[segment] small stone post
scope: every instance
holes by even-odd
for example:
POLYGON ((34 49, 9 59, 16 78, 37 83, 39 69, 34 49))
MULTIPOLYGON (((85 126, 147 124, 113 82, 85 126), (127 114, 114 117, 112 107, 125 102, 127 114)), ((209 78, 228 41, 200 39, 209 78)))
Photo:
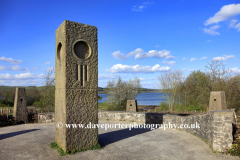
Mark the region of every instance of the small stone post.
POLYGON ((209 108, 209 111, 214 110, 227 110, 226 100, 225 96, 225 92, 223 91, 212 91, 214 92, 210 92, 209 108))
POLYGON ((15 117, 15 120, 20 121, 24 121, 26 124, 28 121, 28 115, 26 99, 26 93, 25 88, 18 88, 17 86, 15 94, 14 106, 13 113, 13 117, 15 117))
POLYGON ((135 112, 137 112, 137 100, 127 100, 127 102, 126 111, 135 112))

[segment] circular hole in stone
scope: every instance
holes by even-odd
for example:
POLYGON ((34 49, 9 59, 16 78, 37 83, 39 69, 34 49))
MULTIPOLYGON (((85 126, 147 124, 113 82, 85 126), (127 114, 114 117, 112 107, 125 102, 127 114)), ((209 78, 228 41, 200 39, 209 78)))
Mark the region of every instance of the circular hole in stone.
POLYGON ((62 45, 63 44, 59 43, 57 49, 57 56, 60 61, 61 55, 62 45))
POLYGON ((24 99, 20 99, 21 103, 23 100, 24 99))
POLYGON ((89 47, 87 43, 83 41, 79 41, 75 43, 74 48, 74 52, 77 57, 81 59, 87 59, 90 55, 90 51, 89 47))

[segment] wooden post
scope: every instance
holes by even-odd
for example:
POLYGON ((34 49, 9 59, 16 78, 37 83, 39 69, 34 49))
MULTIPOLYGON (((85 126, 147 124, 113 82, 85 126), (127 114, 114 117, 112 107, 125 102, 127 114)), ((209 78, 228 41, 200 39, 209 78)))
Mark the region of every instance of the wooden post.
POLYGON ((9 109, 7 107, 7 118, 8 120, 8 115, 9 109))
POLYGON ((3 109, 1 107, 1 115, 3 115, 3 109))

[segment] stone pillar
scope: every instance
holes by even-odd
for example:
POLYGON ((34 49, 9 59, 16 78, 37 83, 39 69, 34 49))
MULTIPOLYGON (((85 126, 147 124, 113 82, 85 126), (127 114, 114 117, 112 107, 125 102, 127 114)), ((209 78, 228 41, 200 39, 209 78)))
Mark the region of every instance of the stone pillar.
POLYGON ((223 91, 212 91, 214 92, 210 92, 209 108, 209 111, 214 110, 227 110, 226 100, 225 96, 225 92, 223 91))
POLYGON ((127 100, 127 102, 126 111, 135 112, 137 112, 137 100, 127 100))
POLYGON ((20 121, 24 121, 26 124, 28 121, 28 115, 27 108, 26 95, 25 88, 18 88, 17 86, 15 94, 14 106, 13 113, 13 117, 15 117, 15 120, 20 121))
POLYGON ((220 152, 224 152, 227 150, 225 149, 230 149, 232 146, 233 138, 232 134, 233 130, 232 126, 233 120, 233 111, 231 110, 222 110, 220 111, 212 111, 211 113, 213 116, 213 123, 212 139, 212 143, 211 145, 213 150, 216 151, 220 152))
POLYGON ((56 143, 65 151, 78 150, 90 147, 98 143, 98 129, 96 128, 88 129, 90 128, 66 128, 64 124, 84 124, 85 126, 90 123, 93 124, 98 124, 98 50, 97 27, 70 21, 64 21, 58 28, 56 31, 56 44, 55 67, 55 139, 56 143))

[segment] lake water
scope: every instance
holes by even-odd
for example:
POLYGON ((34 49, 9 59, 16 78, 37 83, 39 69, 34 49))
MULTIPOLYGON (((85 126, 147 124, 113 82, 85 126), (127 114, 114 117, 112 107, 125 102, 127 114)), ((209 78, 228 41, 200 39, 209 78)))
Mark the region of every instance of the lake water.
MULTIPOLYGON (((167 102, 167 100, 162 98, 161 95, 162 97, 163 93, 138 93, 136 98, 137 100, 137 104, 140 105, 159 105, 159 104, 161 101, 166 102, 167 102)), ((97 95, 102 96, 102 100, 98 100, 98 102, 106 102, 107 98, 108 95, 106 94, 99 94, 97 95)))

